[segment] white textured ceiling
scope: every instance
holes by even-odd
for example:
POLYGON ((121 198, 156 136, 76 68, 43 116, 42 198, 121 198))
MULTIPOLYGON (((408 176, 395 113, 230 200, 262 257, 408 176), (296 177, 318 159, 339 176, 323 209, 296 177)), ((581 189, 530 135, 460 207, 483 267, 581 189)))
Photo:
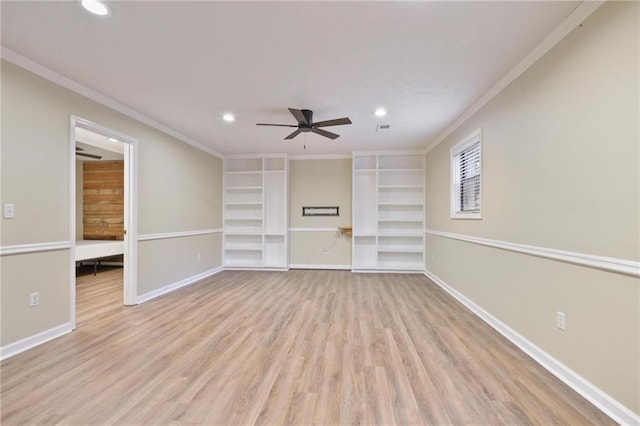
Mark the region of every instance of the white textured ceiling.
POLYGON ((363 150, 424 148, 573 11, 580 2, 145 2, 108 2, 113 14, 108 19, 87 14, 76 2, 2 2, 2 44, 195 140, 225 154, 280 152, 312 154, 346 153, 363 150), (256 122, 296 123, 286 108, 314 109, 316 121, 348 116, 354 125, 326 128, 342 135, 334 141, 312 134, 301 135, 292 141, 282 141, 292 129, 254 126, 256 122), (389 112, 383 120, 371 114, 377 106, 385 106, 389 112), (237 115, 237 121, 229 125, 221 120, 221 115, 228 111, 237 115), (376 124, 391 124, 390 131, 376 132, 376 124))

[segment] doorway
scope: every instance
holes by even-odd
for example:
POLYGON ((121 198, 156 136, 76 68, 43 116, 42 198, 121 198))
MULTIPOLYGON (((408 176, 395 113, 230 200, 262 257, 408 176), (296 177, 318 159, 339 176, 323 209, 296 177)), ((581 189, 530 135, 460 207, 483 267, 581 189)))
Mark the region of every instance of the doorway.
POLYGON ((93 270, 83 272, 84 275, 97 273, 99 267, 121 261, 122 273, 121 277, 122 285, 117 289, 124 305, 136 305, 137 246, 137 139, 76 116, 72 116, 70 130, 70 233, 72 246, 70 264, 70 315, 72 326, 76 328, 77 309, 76 302, 76 266, 88 265, 93 270))

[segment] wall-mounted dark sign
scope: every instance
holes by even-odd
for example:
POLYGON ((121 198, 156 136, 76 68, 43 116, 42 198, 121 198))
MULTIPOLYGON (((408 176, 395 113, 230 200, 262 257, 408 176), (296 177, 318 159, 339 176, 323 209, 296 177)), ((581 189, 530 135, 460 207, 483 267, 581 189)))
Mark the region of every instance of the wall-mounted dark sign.
POLYGON ((334 207, 302 207, 302 212, 303 216, 339 216, 339 207, 338 206, 334 207))

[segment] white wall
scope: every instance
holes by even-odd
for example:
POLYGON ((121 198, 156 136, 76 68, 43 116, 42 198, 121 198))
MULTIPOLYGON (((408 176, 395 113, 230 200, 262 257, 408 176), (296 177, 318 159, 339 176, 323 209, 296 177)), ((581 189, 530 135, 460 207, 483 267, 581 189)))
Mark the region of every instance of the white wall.
POLYGON ((321 159, 319 160, 291 160, 289 173, 290 185, 290 226, 293 230, 290 234, 290 262, 291 266, 300 265, 329 265, 350 268, 351 264, 351 238, 340 237, 326 255, 321 250, 330 246, 336 239, 337 226, 351 226, 351 159, 321 159), (339 206, 339 217, 302 217, 302 206, 339 206), (327 229, 323 231, 300 231, 307 228, 327 229))
MULTIPOLYGON (((639 28, 639 4, 635 2, 607 2, 539 61, 426 155, 426 229, 631 261, 640 261, 639 28), (452 220, 449 215, 449 151, 454 144, 480 127, 483 133, 483 169, 482 220, 452 220)), ((640 282, 636 277, 513 252, 428 234, 426 245, 427 269, 530 341, 636 413, 640 413, 640 282), (556 311, 566 313, 566 331, 556 329, 556 311)))
MULTIPOLYGON (((208 230, 221 227, 221 200, 222 160, 22 69, 13 64, 2 61, 2 201, 16 204, 16 219, 2 220, 1 246, 69 241, 70 162, 69 153, 70 115, 76 115, 135 138, 139 139, 139 234, 208 230)), ((45 253, 2 256, 1 342, 3 346, 69 322, 69 260, 70 250, 59 250, 45 253), (28 308, 29 292, 40 291, 40 306, 28 308)), ((139 242, 138 293, 143 294, 220 266, 220 234, 139 242), (171 265, 172 273, 159 274, 171 265), (196 259, 201 251, 201 261, 196 259)))

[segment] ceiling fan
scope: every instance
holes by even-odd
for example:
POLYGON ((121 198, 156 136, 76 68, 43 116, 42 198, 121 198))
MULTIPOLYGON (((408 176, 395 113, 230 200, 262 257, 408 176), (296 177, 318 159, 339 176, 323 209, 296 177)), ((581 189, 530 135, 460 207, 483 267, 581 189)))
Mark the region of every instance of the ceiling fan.
POLYGON ((258 126, 273 126, 298 128, 295 131, 283 139, 287 140, 292 139, 304 132, 311 132, 332 139, 337 139, 340 135, 319 128, 332 126, 352 124, 351 120, 347 117, 317 122, 313 123, 313 111, 305 109, 301 110, 290 108, 288 109, 297 121, 298 125, 260 123, 257 123, 258 126))
POLYGON ((96 159, 101 159, 102 157, 103 156, 86 153, 78 152, 80 151, 84 151, 84 149, 79 147, 76 147, 76 153, 74 153, 78 156, 81 156, 96 159))

